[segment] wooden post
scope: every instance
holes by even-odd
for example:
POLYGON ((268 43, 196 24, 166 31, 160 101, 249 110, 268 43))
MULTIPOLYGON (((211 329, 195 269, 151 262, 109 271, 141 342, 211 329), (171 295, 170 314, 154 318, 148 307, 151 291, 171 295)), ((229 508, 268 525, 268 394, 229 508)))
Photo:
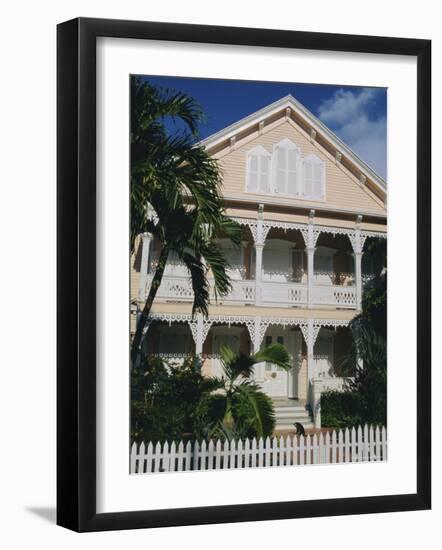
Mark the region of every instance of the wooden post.
POLYGON ((149 261, 150 250, 150 246, 152 239, 152 235, 148 233, 144 233, 141 238, 142 238, 142 247, 141 262, 140 271, 139 286, 138 297, 140 301, 144 301, 146 298, 146 286, 148 273, 149 261))

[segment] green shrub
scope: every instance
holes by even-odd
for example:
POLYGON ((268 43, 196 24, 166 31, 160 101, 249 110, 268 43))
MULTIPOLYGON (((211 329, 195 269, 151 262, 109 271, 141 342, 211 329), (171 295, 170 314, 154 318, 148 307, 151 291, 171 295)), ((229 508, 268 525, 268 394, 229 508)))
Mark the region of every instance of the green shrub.
POLYGON ((321 399, 321 421, 323 427, 344 428, 358 425, 362 423, 361 408, 362 410, 362 400, 360 394, 353 392, 347 392, 327 391, 322 394, 321 399))
POLYGON ((131 371, 131 441, 179 441, 183 439, 195 437, 199 429, 198 406, 204 395, 211 391, 213 384, 209 379, 203 377, 194 358, 190 357, 183 365, 171 367, 160 358, 151 358, 145 359, 141 367, 131 371))

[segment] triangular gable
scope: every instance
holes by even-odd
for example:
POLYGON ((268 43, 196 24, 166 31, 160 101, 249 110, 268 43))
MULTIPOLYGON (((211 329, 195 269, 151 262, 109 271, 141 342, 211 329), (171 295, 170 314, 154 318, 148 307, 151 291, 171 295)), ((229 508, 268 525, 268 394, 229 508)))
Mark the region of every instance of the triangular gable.
POLYGON ((314 208, 339 212, 355 213, 370 216, 385 217, 386 209, 384 200, 363 183, 341 163, 337 163, 334 156, 289 118, 282 117, 274 120, 260 131, 243 134, 241 138, 233 143, 222 147, 212 154, 218 160, 223 176, 223 192, 226 199, 237 201, 292 206, 302 208, 314 208), (300 162, 311 161, 325 166, 325 192, 321 199, 305 198, 294 196, 264 193, 260 191, 251 191, 248 176, 248 158, 251 153, 271 156, 277 144, 292 143, 300 153, 300 162))
POLYGON ((284 121, 290 121, 306 136, 317 145, 319 149, 349 173, 371 193, 380 199, 385 205, 386 197, 386 182, 314 115, 292 96, 288 95, 212 135, 200 142, 210 152, 218 157, 240 146, 250 138, 267 132, 268 128, 284 121))

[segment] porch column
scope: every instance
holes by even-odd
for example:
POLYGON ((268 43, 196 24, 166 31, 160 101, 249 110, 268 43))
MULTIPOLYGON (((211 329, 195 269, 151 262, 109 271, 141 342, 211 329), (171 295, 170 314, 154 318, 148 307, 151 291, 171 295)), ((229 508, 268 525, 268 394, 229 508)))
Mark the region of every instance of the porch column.
POLYGON ((363 249, 365 238, 361 235, 360 224, 363 217, 359 215, 356 221, 356 225, 353 238, 350 239, 352 245, 354 256, 355 265, 356 295, 356 307, 359 312, 362 308, 362 261, 363 249))
POLYGON ((314 425, 316 429, 321 429, 321 396, 323 389, 322 381, 318 378, 312 380, 311 387, 311 392, 312 396, 311 400, 311 404, 313 415, 314 425))
POLYGON ((261 302, 261 296, 262 290, 261 286, 262 276, 262 263, 263 251, 264 245, 255 243, 255 304, 260 306, 261 302))
POLYGON ((356 290, 356 306, 359 311, 362 309, 362 252, 354 252, 355 268, 356 290))
POLYGON ((201 370, 202 364, 202 359, 203 345, 209 331, 212 325, 213 320, 209 318, 203 318, 203 314, 198 313, 196 317, 189 320, 189 327, 191 331, 193 339, 195 343, 195 355, 196 363, 201 370))
POLYGON ((306 343, 307 347, 307 373, 309 385, 310 385, 314 372, 314 345, 315 341, 314 334, 314 324, 313 319, 308 319, 307 334, 308 334, 306 343))
POLYGON ((195 349, 196 355, 201 355, 203 350, 204 336, 203 337, 204 322, 203 317, 201 313, 200 312, 197 316, 196 330, 195 349))
POLYGON ((262 204, 260 204, 259 207, 257 224, 256 229, 256 235, 254 235, 255 255, 255 302, 256 306, 261 305, 262 299, 262 290, 261 286, 262 278, 262 265, 263 251, 265 243, 265 234, 263 220, 263 212, 264 208, 262 204))
MULTIPOLYGON (((257 353, 260 349, 261 345, 261 317, 255 317, 254 321, 253 332, 253 354, 257 353)), ((264 363, 258 363, 256 367, 255 374, 255 378, 259 383, 264 381, 264 363)))
POLYGON ((314 303, 314 295, 313 297, 314 291, 314 258, 315 248, 307 247, 307 266, 308 288, 308 308, 312 308, 314 303))
POLYGON ((312 308, 314 304, 314 267, 315 241, 316 241, 314 233, 314 210, 310 210, 307 236, 306 243, 307 257, 308 299, 308 308, 312 308))
POLYGON ((301 330, 303 334, 306 345, 307 351, 307 403, 312 407, 313 391, 314 362, 314 347, 315 341, 320 329, 320 325, 315 325, 314 319, 308 319, 306 324, 301 325, 301 330))
POLYGON ((146 287, 148 271, 149 262, 150 246, 153 236, 149 233, 143 233, 141 239, 142 237, 142 247, 141 260, 140 273, 139 284, 138 299, 143 302, 146 298, 146 287))
MULTIPOLYGON (((295 370, 296 368, 294 362, 294 358, 292 358, 292 364, 290 369, 288 373, 288 390, 287 394, 289 399, 293 399, 296 398, 295 390, 294 386, 295 380, 295 370)), ((290 338, 290 336, 287 337, 290 338)))

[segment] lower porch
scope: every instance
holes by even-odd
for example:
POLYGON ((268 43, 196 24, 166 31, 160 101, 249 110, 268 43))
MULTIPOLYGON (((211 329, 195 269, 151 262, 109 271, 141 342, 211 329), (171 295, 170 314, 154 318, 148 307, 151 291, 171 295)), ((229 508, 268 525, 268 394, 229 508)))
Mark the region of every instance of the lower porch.
POLYGON ((196 354, 200 355, 202 373, 206 376, 223 376, 223 371, 220 350, 225 344, 237 353, 252 354, 254 350, 277 343, 285 346, 291 358, 291 368, 288 372, 270 363, 260 363, 255 367, 254 379, 273 400, 278 430, 292 429, 295 422, 300 422, 305 428, 320 427, 320 392, 330 388, 342 388, 344 381, 341 368, 344 357, 350 353, 352 338, 348 322, 338 321, 254 318, 218 318, 214 317, 202 320, 187 318, 166 319, 157 316, 150 324, 143 346, 146 356, 159 356, 165 359, 171 367, 183 363, 186 358, 196 354))

